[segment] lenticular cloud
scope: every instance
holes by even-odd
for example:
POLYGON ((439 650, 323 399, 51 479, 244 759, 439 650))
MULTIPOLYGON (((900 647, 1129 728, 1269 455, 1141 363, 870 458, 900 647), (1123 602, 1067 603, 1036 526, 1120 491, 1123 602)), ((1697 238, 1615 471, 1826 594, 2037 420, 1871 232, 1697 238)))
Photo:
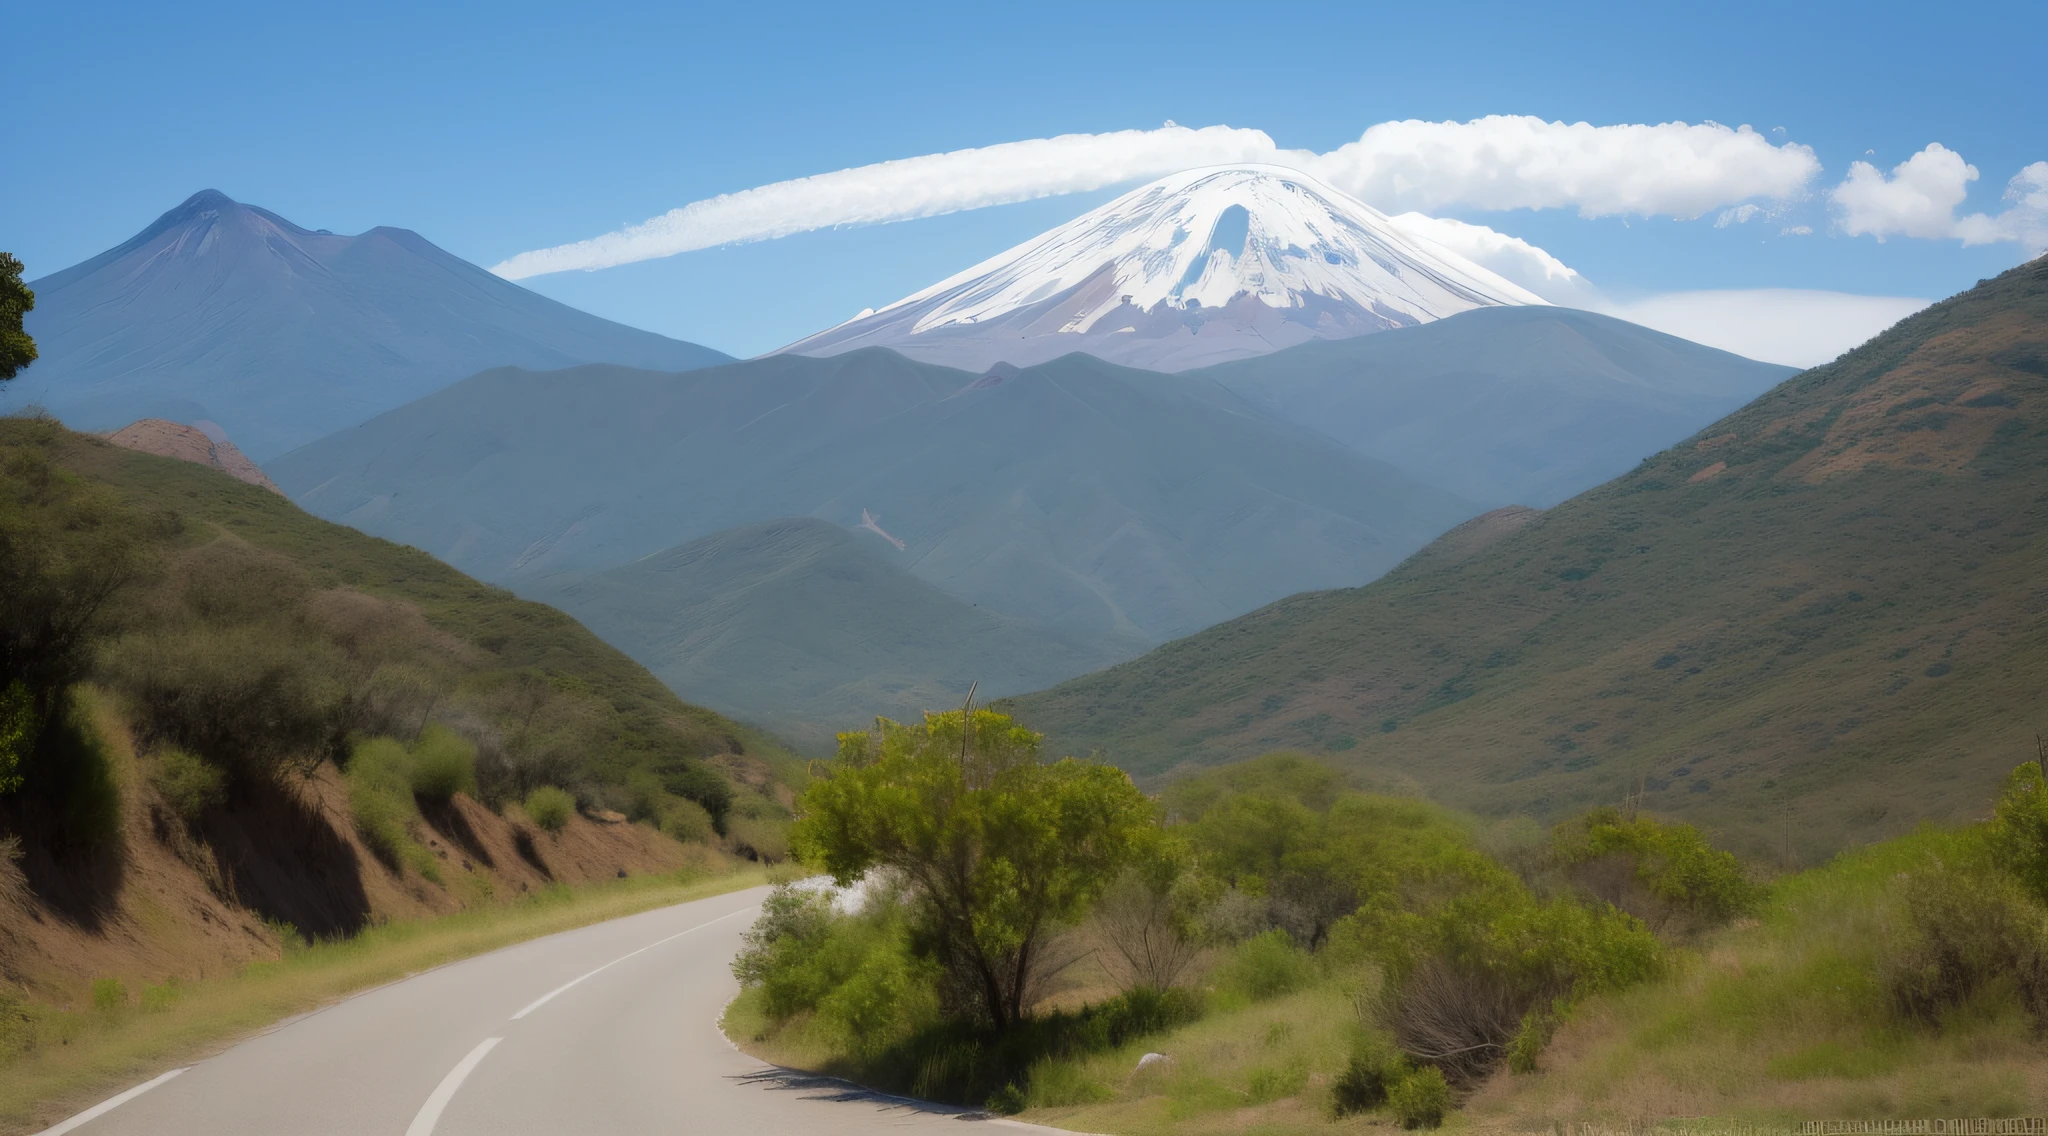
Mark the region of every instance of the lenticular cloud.
POLYGON ((492 269, 510 279, 575 269, 592 270, 726 244, 772 239, 823 228, 901 221, 1090 190, 1201 166, 1272 160, 1278 149, 1265 132, 1219 126, 1193 129, 1170 124, 1157 130, 1067 135, 902 159, 786 181, 695 202, 634 226, 580 242, 519 254, 492 269))
POLYGON ((1492 116, 1465 123, 1391 122, 1372 126, 1359 139, 1326 154, 1280 148, 1263 131, 1217 126, 1066 135, 902 159, 787 181, 698 201, 631 227, 575 243, 519 254, 492 270, 511 279, 569 270, 592 270, 721 245, 771 239, 822 228, 901 221, 1101 188, 1198 167, 1254 162, 1301 168, 1384 210, 1464 207, 1481 209, 1574 208, 1588 217, 1623 214, 1689 217, 1752 197, 1783 199, 1801 193, 1821 168, 1808 147, 1792 143, 1775 145, 1751 129, 1710 123, 1600 126, 1546 122, 1529 116, 1492 116))

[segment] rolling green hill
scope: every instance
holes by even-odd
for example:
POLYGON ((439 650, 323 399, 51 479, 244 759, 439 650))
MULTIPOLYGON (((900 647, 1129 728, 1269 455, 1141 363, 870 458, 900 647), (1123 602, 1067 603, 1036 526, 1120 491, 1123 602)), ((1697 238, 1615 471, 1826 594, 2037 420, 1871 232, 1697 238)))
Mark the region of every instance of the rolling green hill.
MULTIPOLYGON (((403 641, 389 659, 399 674, 434 665, 449 686, 430 706, 469 716, 479 737, 507 739, 520 715, 535 734, 551 733, 560 775, 594 786, 618 786, 636 766, 702 762, 764 785, 776 770, 794 775, 795 758, 772 737, 681 700, 644 669, 561 612, 469 578, 424 553, 315 518, 277 494, 202 466, 128 450, 40 419, 0 419, 0 457, 12 475, 46 465, 81 480, 85 493, 103 495, 120 516, 148 531, 139 538, 156 569, 133 602, 156 606, 159 581, 238 572, 299 596, 311 595, 316 609, 338 590, 382 601, 374 617, 403 641), (427 630, 407 630, 415 612, 427 630)), ((341 643, 369 623, 351 616, 348 630, 325 609, 313 612, 322 635, 341 643)), ((305 641, 306 653, 330 645, 305 641)))
POLYGON ((1830 849, 1976 813, 2048 719, 2048 258, 2015 269, 1909 319, 1831 364, 1801 374, 1619 479, 1479 539, 1463 529, 1368 587, 1297 595, 1109 670, 1013 701, 1010 707, 1063 751, 1096 751, 1143 775, 1290 746, 1330 753, 1377 775, 1406 779, 1458 808, 1549 818, 1639 791, 1650 808, 1712 826, 1744 849, 1802 860, 1830 849))
POLYGON ((852 532, 816 518, 789 518, 728 530, 541 593, 649 668, 667 684, 752 720, 773 721, 782 736, 828 753, 837 731, 862 728, 877 714, 913 721, 922 710, 957 707, 975 680, 985 696, 1023 691, 1135 654, 1145 643, 1106 635, 1068 640, 1042 627, 972 604, 918 578, 905 567, 907 556, 873 533, 852 532))

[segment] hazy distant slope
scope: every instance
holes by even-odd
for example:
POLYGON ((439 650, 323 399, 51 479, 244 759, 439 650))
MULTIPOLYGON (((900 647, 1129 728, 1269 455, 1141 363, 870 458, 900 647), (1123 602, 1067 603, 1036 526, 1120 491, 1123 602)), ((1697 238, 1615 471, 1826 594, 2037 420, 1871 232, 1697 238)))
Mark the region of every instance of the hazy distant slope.
POLYGON ((1619 797, 1643 777, 1651 807, 1717 825, 1756 848, 1790 842, 1811 852, 1978 810, 1998 777, 2031 751, 2048 699, 2048 260, 2037 260, 1915 316, 1832 364, 1804 373, 1626 476, 1563 504, 1469 558, 1422 558, 1366 588, 1296 596, 1111 669, 1013 703, 1062 752, 1096 749, 1142 773, 1295 745, 1413 776, 1446 801, 1494 814, 1524 809, 1543 817, 1619 797))
POLYGON ((913 719, 921 710, 956 706, 976 680, 984 697, 1026 690, 1134 654, 1141 643, 1077 645, 944 592, 907 572, 904 554, 873 533, 850 532, 823 520, 794 517, 731 529, 541 593, 689 697, 748 720, 775 723, 778 732, 798 742, 827 747, 837 731, 862 728, 877 714, 913 719))
POLYGON ((1504 306, 1473 309, 1441 320, 1357 338, 1309 342, 1264 356, 1221 364, 1190 374, 1215 380, 1277 416, 1317 429, 1436 485, 1487 504, 1549 505, 1612 478, 1795 373, 1790 367, 1758 362, 1605 316, 1565 308, 1504 306))
POLYGON ((241 449, 259 462, 491 366, 557 367, 600 361, 680 371, 730 359, 717 351, 606 321, 526 290, 447 253, 409 230, 380 227, 354 237, 310 230, 209 189, 195 195, 130 240, 86 262, 32 281, 38 304, 26 321, 43 357, 0 393, 4 407, 40 402, 76 429, 111 430, 142 417, 218 422, 241 449))
POLYGON ((762 761, 787 774, 790 755, 773 737, 678 698, 649 672, 564 613, 478 582, 426 555, 313 517, 270 489, 250 485, 202 464, 134 451, 34 420, 0 419, 0 450, 43 450, 64 471, 100 488, 131 514, 157 518, 172 544, 195 545, 223 536, 299 565, 316 589, 345 587, 415 608, 430 626, 462 645, 461 670, 474 679, 529 669, 557 678, 575 697, 562 699, 563 711, 604 740, 572 755, 579 772, 599 781, 616 783, 636 764, 680 757, 707 759, 728 772, 755 773, 762 761), (602 711, 591 714, 583 701, 592 700, 602 711))
MULTIPOLYGON (((823 360, 775 357, 675 374, 599 365, 542 373, 510 368, 487 371, 282 457, 268 466, 282 487, 313 512, 413 545, 487 579, 536 578, 559 570, 601 570, 734 526, 810 512, 831 488, 802 482, 786 493, 784 471, 822 444, 856 445, 882 421, 974 382, 971 374, 912 362, 890 352, 868 351, 823 360)), ((860 520, 857 506, 852 516, 831 518, 851 526, 860 520)))
POLYGON ((667 377, 594 366, 541 375, 506 370, 484 374, 289 455, 268 467, 278 483, 316 513, 421 547, 483 577, 529 588, 554 572, 599 570, 738 525, 808 515, 851 529, 869 515, 904 545, 911 573, 994 610, 1093 636, 1157 641, 1234 615, 1293 591, 1370 579, 1476 509, 1316 433, 1272 419, 1212 382, 1119 368, 1082 355, 980 378, 869 349, 821 359, 784 355, 667 377))

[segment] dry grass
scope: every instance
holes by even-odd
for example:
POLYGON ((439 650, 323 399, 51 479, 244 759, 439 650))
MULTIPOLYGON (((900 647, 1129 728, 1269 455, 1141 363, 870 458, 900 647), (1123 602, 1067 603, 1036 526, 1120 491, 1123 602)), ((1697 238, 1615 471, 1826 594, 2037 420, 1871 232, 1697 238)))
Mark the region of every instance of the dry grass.
POLYGON ((1498 1075, 1467 1104, 1473 1123, 1533 1131, 1571 1122, 1644 1126, 1676 1117, 1715 1117, 1735 1123, 1783 1127, 1804 1121, 2033 1116, 2048 1105, 2048 1057, 2011 989, 1992 989, 1947 1015, 1936 1029, 1908 1024, 1895 1015, 1881 980, 1880 951, 1896 934, 1895 893, 1900 873, 1944 853, 1953 835, 1930 831, 1845 857, 1828 867, 1787 879, 1763 919, 1715 935, 1669 980, 1586 1004, 1557 1036, 1535 1075, 1498 1075))
MULTIPOLYGON (((1049 1076, 1042 1069, 1034 1077, 1069 1092, 1101 1098, 1084 1103, 1035 1103, 1022 1119, 1080 1131, 1148 1136, 1155 1134, 1346 1132, 1398 1127, 1379 1115, 1333 1119, 1329 1085, 1348 1059, 1359 1020, 1355 1002, 1358 980, 1335 979, 1268 1001, 1217 1010, 1198 1022, 1083 1061, 1049 1076), (1138 1059, 1149 1051, 1167 1054, 1173 1063, 1137 1073, 1138 1059)), ((1045 1092, 1034 1085, 1035 1098, 1045 1092)))
POLYGON ((261 1028, 348 996, 444 964, 542 936, 766 882, 764 871, 749 869, 718 878, 636 877, 579 888, 555 887, 511 903, 441 917, 386 923, 347 939, 288 949, 276 961, 252 963, 231 976, 172 985, 152 1002, 107 1011, 47 1013, 40 1025, 61 1034, 64 1044, 39 1046, 0 1072, 0 1134, 30 1132, 162 1070, 202 1058, 261 1028))

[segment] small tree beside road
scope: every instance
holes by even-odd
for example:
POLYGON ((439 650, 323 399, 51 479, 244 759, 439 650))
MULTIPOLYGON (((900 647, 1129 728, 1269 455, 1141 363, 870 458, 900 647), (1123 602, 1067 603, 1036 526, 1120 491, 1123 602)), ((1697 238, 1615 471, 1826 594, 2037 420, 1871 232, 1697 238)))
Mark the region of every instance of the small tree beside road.
POLYGON ((1075 921, 1157 833, 1154 807, 1118 768, 1069 758, 1051 764, 1039 762, 1039 736, 995 711, 932 713, 913 726, 880 719, 874 732, 841 734, 838 756, 801 799, 793 839, 803 859, 822 866, 844 887, 871 870, 891 872, 907 883, 920 941, 934 955, 947 979, 946 999, 959 1011, 977 1014, 1000 1032, 1023 1018, 1059 964, 1048 949, 1055 931, 1075 921))

